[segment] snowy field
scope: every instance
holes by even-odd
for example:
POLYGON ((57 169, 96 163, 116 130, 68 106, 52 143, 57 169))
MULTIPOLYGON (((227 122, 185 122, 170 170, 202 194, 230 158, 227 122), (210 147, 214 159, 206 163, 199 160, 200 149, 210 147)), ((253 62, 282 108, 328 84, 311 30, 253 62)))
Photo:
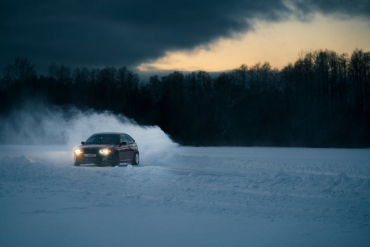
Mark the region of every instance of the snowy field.
POLYGON ((71 153, 62 146, 4 146, 1 147, 0 170, 0 246, 204 246, 370 246, 370 150, 283 148, 236 148, 222 147, 216 148, 172 147, 155 153, 142 151, 142 163, 137 167, 129 165, 114 167, 98 167, 90 165, 73 168, 71 153))
POLYGON ((70 111, 71 117, 61 110, 27 104, 26 108, 14 112, 6 118, 0 119, 0 141, 14 145, 0 145, 0 247, 84 246, 137 247, 149 246, 153 247, 228 246, 370 246, 370 149, 330 149, 284 148, 178 147, 159 127, 142 127, 123 117, 105 113, 70 111), (125 164, 115 167, 98 167, 91 165, 73 167, 72 151, 81 141, 85 141, 92 133, 106 131, 127 132, 137 141, 140 151, 141 163, 138 167, 125 164))

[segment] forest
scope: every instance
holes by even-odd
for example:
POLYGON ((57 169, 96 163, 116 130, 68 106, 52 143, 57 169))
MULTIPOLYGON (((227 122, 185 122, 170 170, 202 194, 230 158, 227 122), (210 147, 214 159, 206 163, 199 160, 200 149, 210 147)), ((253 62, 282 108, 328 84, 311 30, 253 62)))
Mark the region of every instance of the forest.
POLYGON ((280 70, 272 68, 268 62, 248 66, 243 63, 239 68, 214 75, 204 71, 188 72, 173 71, 163 76, 154 75, 145 81, 140 79, 139 75, 126 67, 78 68, 72 69, 65 65, 51 64, 48 75, 37 75, 35 64, 25 58, 17 58, 3 70, 0 83, 0 115, 5 116, 22 102, 34 98, 41 99, 47 104, 65 107, 75 107, 82 110, 108 111, 131 118, 141 125, 157 125, 175 141, 182 145, 203 146, 263 146, 306 147, 370 147, 370 53, 357 48, 352 54, 341 54, 328 50, 322 50, 302 53, 296 61, 287 65, 280 70))

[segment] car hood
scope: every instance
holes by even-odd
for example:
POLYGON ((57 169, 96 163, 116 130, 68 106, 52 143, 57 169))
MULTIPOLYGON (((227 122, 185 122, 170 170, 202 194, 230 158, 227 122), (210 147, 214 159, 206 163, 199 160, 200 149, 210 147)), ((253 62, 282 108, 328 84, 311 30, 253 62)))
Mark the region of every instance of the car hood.
POLYGON ((82 145, 78 147, 82 149, 87 148, 114 148, 118 145, 106 144, 93 144, 91 145, 82 145))

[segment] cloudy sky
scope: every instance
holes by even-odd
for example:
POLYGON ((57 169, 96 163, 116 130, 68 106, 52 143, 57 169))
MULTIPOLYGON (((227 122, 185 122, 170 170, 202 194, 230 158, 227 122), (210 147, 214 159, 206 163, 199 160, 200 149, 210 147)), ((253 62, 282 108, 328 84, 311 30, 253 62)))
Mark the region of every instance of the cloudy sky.
POLYGON ((351 53, 356 47, 370 52, 370 0, 201 0, 52 0, 0 0, 0 65, 2 69, 17 57, 27 58, 36 64, 37 71, 46 71, 51 63, 62 64, 72 67, 84 67, 127 66, 132 69, 151 71, 164 70, 195 70, 218 71, 236 68, 242 64, 253 65, 258 62, 269 61, 273 67, 280 68, 290 62, 295 62, 300 52, 324 49, 334 50, 339 53, 351 53))

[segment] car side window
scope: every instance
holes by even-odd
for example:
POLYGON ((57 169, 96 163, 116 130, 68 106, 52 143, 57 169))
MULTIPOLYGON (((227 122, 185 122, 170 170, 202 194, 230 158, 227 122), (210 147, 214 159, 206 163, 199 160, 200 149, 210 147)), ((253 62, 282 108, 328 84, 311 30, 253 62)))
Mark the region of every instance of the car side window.
POLYGON ((128 142, 128 140, 127 140, 125 135, 120 135, 120 143, 125 142, 129 143, 128 142))
POLYGON ((126 135, 126 137, 128 144, 133 144, 134 142, 134 141, 130 136, 126 135))

